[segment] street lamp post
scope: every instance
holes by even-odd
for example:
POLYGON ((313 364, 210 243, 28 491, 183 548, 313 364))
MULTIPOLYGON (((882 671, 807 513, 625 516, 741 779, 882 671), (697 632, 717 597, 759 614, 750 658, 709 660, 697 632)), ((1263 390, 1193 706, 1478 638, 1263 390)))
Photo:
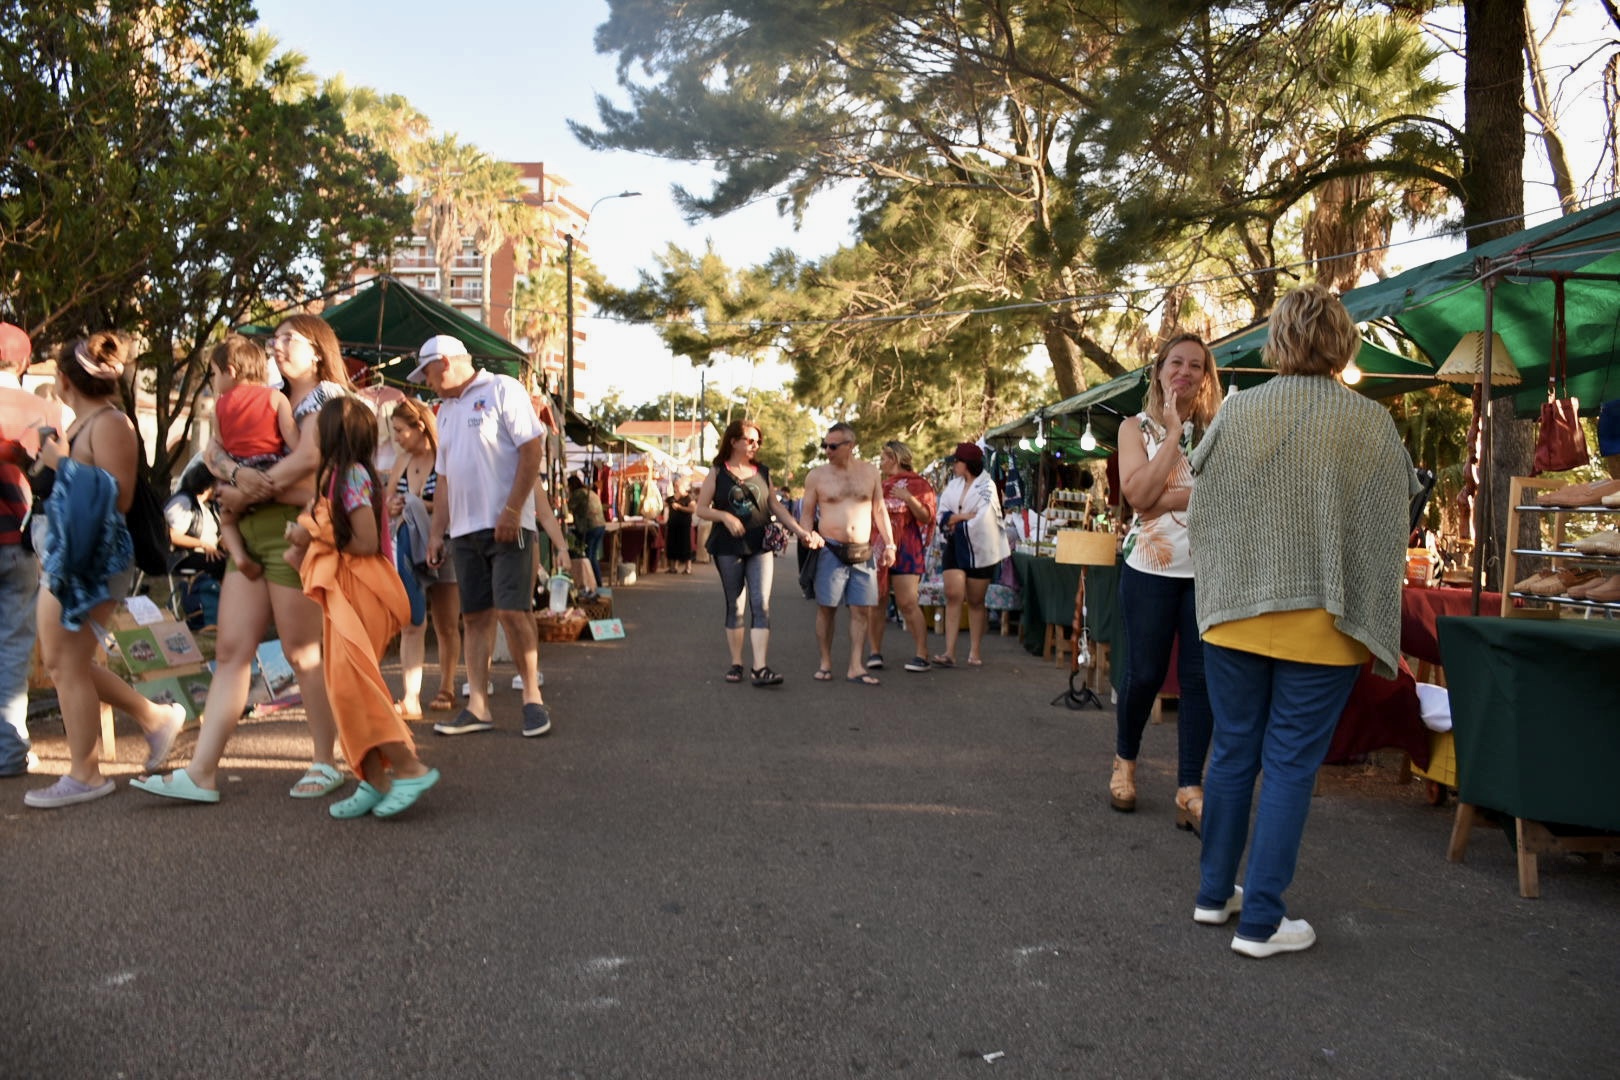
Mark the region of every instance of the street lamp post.
MULTIPOLYGON (((565 248, 566 303, 565 318, 565 352, 566 360, 564 389, 565 393, 564 410, 572 409, 575 401, 574 274, 573 264, 575 245, 574 235, 571 231, 564 234, 565 248)), ((626 191, 601 197, 594 201, 587 211, 581 233, 588 227, 591 215, 602 202, 614 199, 640 197, 640 191, 626 191)))

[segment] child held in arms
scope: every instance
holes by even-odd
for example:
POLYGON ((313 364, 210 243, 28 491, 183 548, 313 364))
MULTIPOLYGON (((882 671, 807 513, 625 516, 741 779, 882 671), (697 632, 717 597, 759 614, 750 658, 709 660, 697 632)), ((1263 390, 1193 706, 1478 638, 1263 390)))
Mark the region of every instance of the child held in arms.
MULTIPOLYGON (((288 397, 270 385, 269 360, 260 345, 243 336, 232 334, 212 349, 209 359, 215 400, 215 417, 219 442, 234 463, 228 481, 234 483, 236 472, 243 468, 267 468, 284 458, 296 443, 299 436, 288 397)), ((262 565, 250 554, 237 523, 239 515, 222 507, 220 513, 221 544, 239 571, 250 579, 258 579, 263 573, 262 565)))

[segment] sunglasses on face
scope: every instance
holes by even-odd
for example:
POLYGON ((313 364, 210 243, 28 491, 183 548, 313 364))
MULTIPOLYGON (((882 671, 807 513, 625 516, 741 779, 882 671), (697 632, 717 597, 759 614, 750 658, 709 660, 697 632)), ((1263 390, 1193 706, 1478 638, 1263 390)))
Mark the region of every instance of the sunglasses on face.
POLYGON ((851 444, 848 441, 836 442, 824 442, 820 444, 822 449, 830 452, 851 444))
POLYGON ((761 440, 756 437, 751 438, 749 437, 745 437, 739 441, 741 441, 749 445, 753 445, 755 446, 760 445, 761 440))

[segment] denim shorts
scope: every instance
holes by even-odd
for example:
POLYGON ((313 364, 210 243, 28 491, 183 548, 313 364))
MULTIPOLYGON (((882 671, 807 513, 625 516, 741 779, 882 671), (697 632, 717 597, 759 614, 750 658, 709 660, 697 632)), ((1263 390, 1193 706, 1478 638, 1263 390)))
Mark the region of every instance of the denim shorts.
POLYGON ((846 564, 834 553, 835 543, 829 541, 817 561, 815 587, 815 595, 818 605, 825 607, 852 606, 871 607, 879 602, 874 556, 869 556, 865 562, 851 566, 846 564))

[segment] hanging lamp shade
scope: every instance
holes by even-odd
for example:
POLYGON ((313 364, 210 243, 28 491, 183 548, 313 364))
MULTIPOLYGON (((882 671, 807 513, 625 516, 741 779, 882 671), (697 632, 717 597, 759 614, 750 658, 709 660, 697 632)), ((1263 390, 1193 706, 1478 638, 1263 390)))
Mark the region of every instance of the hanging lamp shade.
MULTIPOLYGON (((1465 332, 1434 376, 1441 381, 1471 385, 1480 382, 1483 373, 1484 361, 1485 335, 1479 331, 1465 332)), ((1491 334, 1492 365, 1492 386, 1518 385, 1523 380, 1500 334, 1491 334)))

